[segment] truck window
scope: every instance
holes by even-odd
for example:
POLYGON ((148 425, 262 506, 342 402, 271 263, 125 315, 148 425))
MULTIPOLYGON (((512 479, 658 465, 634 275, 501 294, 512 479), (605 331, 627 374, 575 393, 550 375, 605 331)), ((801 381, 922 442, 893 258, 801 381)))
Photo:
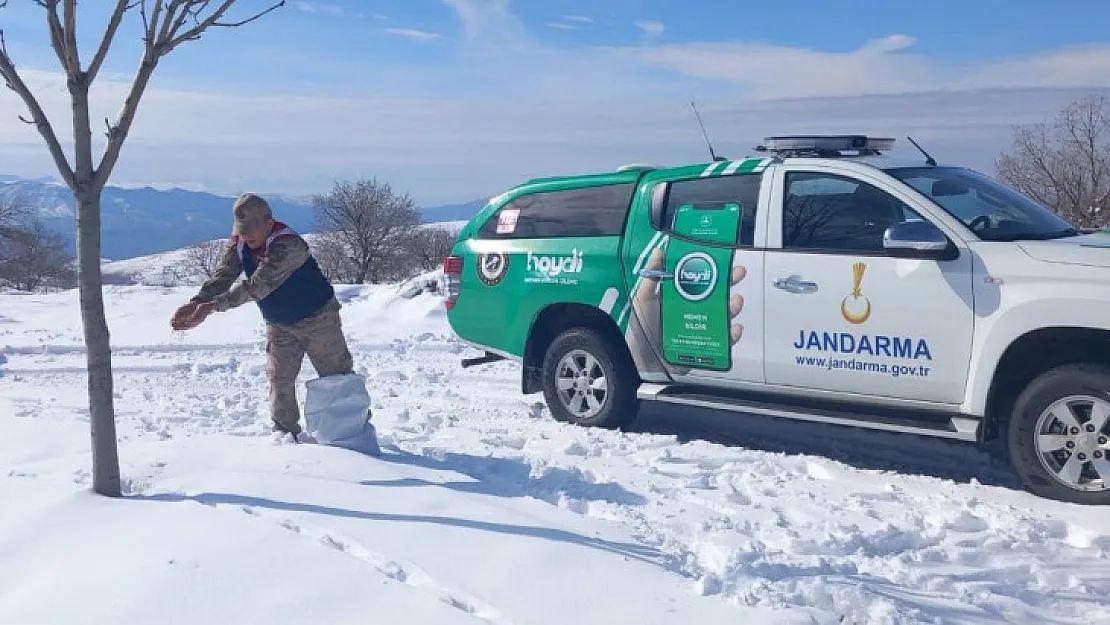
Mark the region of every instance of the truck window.
POLYGON ((817 250, 829 252, 862 253, 883 253, 882 241, 885 230, 893 224, 911 220, 921 220, 920 216, 902 201, 870 184, 847 177, 824 173, 788 172, 786 176, 782 222, 783 249, 817 250))
POLYGON ((739 204, 742 215, 736 239, 738 247, 751 247, 754 243, 754 233, 762 175, 757 173, 676 181, 670 184, 661 222, 665 230, 671 231, 678 207, 689 204, 696 208, 719 209, 730 203, 739 204))
POLYGON ((479 238, 536 238, 614 236, 622 234, 625 221, 635 187, 632 182, 555 191, 530 193, 516 198, 493 214, 483 225, 479 233, 479 238))

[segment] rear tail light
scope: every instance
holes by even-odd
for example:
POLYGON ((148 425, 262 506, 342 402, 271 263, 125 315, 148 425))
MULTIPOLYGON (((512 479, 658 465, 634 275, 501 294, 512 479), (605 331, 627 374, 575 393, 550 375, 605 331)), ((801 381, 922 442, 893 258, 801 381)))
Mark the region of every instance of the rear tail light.
POLYGON ((443 270, 445 274, 452 274, 457 275, 462 273, 463 267, 463 258, 458 256, 449 256, 444 259, 443 265, 444 269, 443 270))
POLYGON ((443 268, 446 296, 444 304, 447 310, 451 310, 455 305, 461 292, 461 276, 463 269, 463 258, 458 256, 450 256, 444 259, 443 268))

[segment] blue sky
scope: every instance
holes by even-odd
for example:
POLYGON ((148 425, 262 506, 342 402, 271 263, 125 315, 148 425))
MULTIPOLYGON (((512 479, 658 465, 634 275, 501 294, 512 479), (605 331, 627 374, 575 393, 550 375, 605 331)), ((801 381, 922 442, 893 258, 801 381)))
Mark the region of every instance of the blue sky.
MULTIPOLYGON (((217 29, 171 53, 159 66, 111 183, 173 185, 231 193, 247 190, 300 194, 325 191, 334 180, 378 177, 427 206, 486 197, 529 176, 608 169, 626 162, 678 163, 707 157, 689 102, 696 99, 718 152, 741 157, 764 135, 792 132, 866 132, 903 137, 910 132, 941 160, 960 161, 993 174, 993 158, 1008 144, 1010 124, 1041 121, 1078 96, 1110 87, 1110 1, 1090 0, 1062 4, 1013 0, 907 2, 798 0, 790 3, 652 0, 296 0, 241 29, 217 29)), ((60 133, 69 133, 66 103, 40 10, 27 0, 12 0, 0 15, 9 51, 37 91, 60 133)), ((35 177, 54 173, 36 131, 15 119, 24 109, 13 92, 0 90, 0 172, 35 177)), ((139 56, 139 15, 134 11, 120 33, 93 96, 97 119, 116 114, 139 56)), ((81 2, 79 14, 83 58, 89 59, 111 2, 81 2)), ((266 0, 239 0, 232 13, 241 17, 268 6, 266 0)))

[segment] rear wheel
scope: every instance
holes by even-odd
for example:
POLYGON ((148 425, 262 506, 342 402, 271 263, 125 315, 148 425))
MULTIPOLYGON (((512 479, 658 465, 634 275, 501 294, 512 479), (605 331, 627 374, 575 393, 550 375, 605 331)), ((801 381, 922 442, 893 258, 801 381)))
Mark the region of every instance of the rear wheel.
POLYGON ((1051 499, 1081 504, 1110 505, 1110 374, 1110 368, 1099 365, 1082 364, 1063 366, 1052 370, 1035 379, 1017 399, 1009 427, 1009 441, 1011 460, 1026 486, 1032 493, 1051 499))
POLYGON ((573 328, 557 336, 547 349, 542 370, 544 395, 548 408, 556 420, 586 426, 617 428, 626 425, 634 419, 638 410, 635 371, 627 358, 596 331, 586 328, 573 328))

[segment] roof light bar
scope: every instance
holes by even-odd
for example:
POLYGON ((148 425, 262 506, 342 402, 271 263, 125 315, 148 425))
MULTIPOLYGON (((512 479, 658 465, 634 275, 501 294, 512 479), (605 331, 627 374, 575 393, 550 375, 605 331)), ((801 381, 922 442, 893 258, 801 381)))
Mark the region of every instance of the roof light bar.
POLYGON ((844 151, 855 151, 862 155, 867 154, 876 154, 893 148, 896 139, 870 137, 863 135, 788 135, 782 136, 765 137, 763 145, 757 148, 761 151, 801 153, 835 154, 844 151))

